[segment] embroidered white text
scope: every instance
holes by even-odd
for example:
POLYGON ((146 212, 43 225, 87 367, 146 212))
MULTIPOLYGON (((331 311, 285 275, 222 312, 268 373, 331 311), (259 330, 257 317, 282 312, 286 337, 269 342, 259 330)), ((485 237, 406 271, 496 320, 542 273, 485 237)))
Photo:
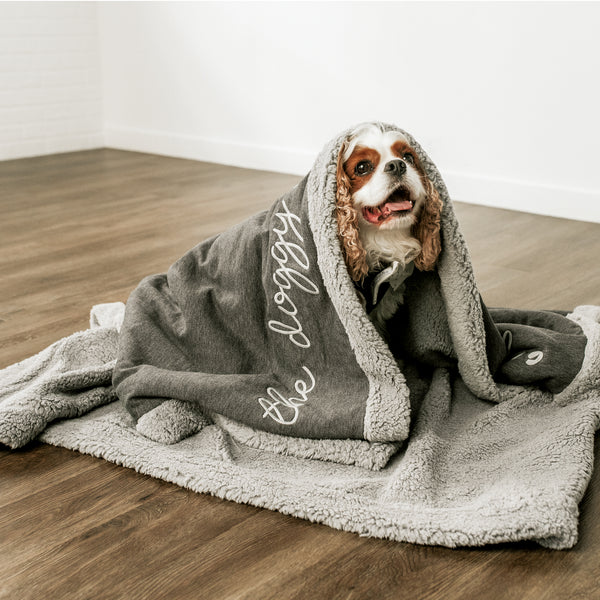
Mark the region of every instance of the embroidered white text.
POLYGON ((315 283, 297 269, 309 270, 310 264, 308 257, 302 246, 295 242, 287 240, 284 236, 291 231, 301 243, 303 239, 296 225, 301 219, 289 210, 284 200, 282 202, 283 212, 279 212, 275 215, 280 221, 280 227, 272 229, 278 238, 271 248, 271 255, 279 267, 274 271, 272 278, 278 289, 273 298, 280 312, 287 317, 282 320, 269 320, 268 325, 271 330, 286 336, 298 347, 306 348, 310 347, 310 341, 304 332, 302 325, 297 316, 298 310, 296 305, 290 296, 291 289, 295 287, 305 293, 316 295, 319 291, 315 283))
POLYGON ((263 418, 269 416, 278 423, 285 425, 292 425, 297 421, 299 414, 299 408, 305 404, 308 399, 308 394, 314 389, 315 383, 314 377, 309 369, 305 366, 302 367, 308 377, 308 380, 299 379, 294 383, 294 388, 298 396, 296 397, 285 398, 279 391, 272 387, 267 388, 267 392, 268 398, 260 397, 259 402, 264 410, 263 418))

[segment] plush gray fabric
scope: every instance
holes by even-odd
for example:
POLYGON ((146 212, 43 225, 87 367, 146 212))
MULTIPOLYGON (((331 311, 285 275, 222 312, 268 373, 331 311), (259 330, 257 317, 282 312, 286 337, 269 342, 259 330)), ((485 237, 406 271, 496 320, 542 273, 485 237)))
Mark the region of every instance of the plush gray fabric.
MULTIPOLYGON (((594 434, 599 425, 600 307, 579 307, 568 317, 581 326, 589 341, 582 370, 570 386, 558 395, 518 386, 499 386, 502 403, 481 402, 459 379, 450 387, 448 371, 438 368, 431 387, 422 404, 407 444, 379 471, 314 459, 309 452, 293 454, 275 442, 267 449, 249 438, 268 434, 247 430, 240 434, 235 423, 229 432, 225 423, 209 425, 177 444, 165 445, 140 435, 122 401, 111 403, 77 419, 64 420, 47 428, 40 437, 42 441, 84 452, 194 490, 238 502, 249 503, 363 535, 427 544, 458 546, 532 540, 551 548, 568 548, 576 544, 578 533, 578 506, 592 474, 594 434)), ((341 440, 324 440, 334 445, 341 440)))
POLYGON ((488 310, 479 297, 467 249, 440 174, 424 152, 407 133, 444 202, 442 252, 436 272, 413 272, 396 290, 402 297, 385 305, 399 307, 382 336, 365 311, 345 267, 338 242, 334 216, 336 159, 346 131, 327 144, 308 176, 267 211, 194 248, 165 274, 146 278, 129 300, 121 332, 117 334, 122 307, 101 305, 92 311, 92 328, 61 341, 39 355, 0 372, 0 440, 14 448, 41 433, 42 440, 92 454, 199 491, 262 506, 366 535, 448 546, 531 539, 550 547, 568 548, 576 542, 578 505, 592 473, 593 442, 600 415, 600 307, 578 307, 571 315, 488 310), (80 418, 71 418, 115 398, 108 382, 119 342, 114 381, 121 399, 80 418), (293 423, 278 423, 269 418, 277 409, 298 415, 293 423), (304 338, 285 326, 285 317, 294 315, 302 325, 304 338), (314 284, 313 293, 297 285, 303 275, 314 284))
POLYGON ((50 423, 58 419, 73 418, 86 413, 96 407, 116 400, 116 394, 111 384, 112 371, 115 363, 119 324, 122 320, 123 307, 121 303, 102 305, 92 312, 90 329, 60 340, 36 355, 0 371, 0 442, 13 448, 20 447, 36 437, 50 423))

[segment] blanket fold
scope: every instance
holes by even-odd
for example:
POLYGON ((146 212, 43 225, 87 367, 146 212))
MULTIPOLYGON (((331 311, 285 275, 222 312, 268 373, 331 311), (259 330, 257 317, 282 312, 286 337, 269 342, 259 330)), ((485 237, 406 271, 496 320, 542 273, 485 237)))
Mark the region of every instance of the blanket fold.
POLYGON ((469 255, 441 175, 417 142, 404 131, 444 203, 441 223, 442 252, 434 272, 392 270, 378 279, 365 308, 347 272, 337 235, 335 212, 337 154, 350 129, 327 143, 308 175, 267 210, 193 248, 165 273, 146 277, 123 304, 97 305, 92 312, 90 329, 62 340, 34 357, 0 372, 0 441, 15 448, 41 434, 42 440, 93 454, 200 491, 285 512, 363 534, 450 546, 530 539, 553 548, 571 547, 577 539, 577 507, 591 475, 593 441, 600 417, 600 307, 579 307, 570 313, 487 308, 478 292, 469 255), (368 314, 379 305, 398 308, 392 317, 381 321, 368 314))
POLYGON ((96 327, 60 340, 36 355, 6 368, 0 372, 0 442, 12 448, 20 447, 33 439, 55 420, 78 417, 101 405, 115 401, 117 397, 111 382, 116 355, 118 332, 112 321, 107 327, 96 327))

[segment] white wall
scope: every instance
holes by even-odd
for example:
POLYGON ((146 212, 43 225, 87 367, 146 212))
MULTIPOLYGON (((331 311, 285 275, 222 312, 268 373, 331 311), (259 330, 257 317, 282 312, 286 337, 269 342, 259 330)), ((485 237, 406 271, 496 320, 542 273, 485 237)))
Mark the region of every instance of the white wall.
POLYGON ((0 2, 0 160, 97 147, 103 145, 102 101, 97 9, 94 3, 0 2))
POLYGON ((104 145, 293 173, 305 173, 323 144, 344 127, 370 119, 394 122, 414 134, 439 166, 455 199, 600 222, 600 83, 600 3, 550 2, 517 3, 397 2, 296 2, 196 2, 0 3, 0 159, 104 145))
POLYGON ((246 166, 299 173, 306 171, 322 144, 341 129, 371 118, 394 122, 414 134, 441 168, 454 198, 573 218, 600 220, 600 83, 600 3, 289 3, 273 3, 104 3, 100 10, 104 89, 105 134, 108 145, 246 166))

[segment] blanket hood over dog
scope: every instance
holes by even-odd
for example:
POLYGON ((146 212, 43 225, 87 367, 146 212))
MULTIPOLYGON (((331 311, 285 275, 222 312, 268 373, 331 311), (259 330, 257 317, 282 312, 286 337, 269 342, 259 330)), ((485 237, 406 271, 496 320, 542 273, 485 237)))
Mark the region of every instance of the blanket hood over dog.
MULTIPOLYGON (((116 390, 136 419, 172 398, 192 403, 207 413, 218 413, 247 425, 274 433, 307 438, 351 438, 372 441, 402 441, 408 437, 412 412, 427 390, 435 367, 449 367, 459 373, 469 390, 479 398, 498 402, 501 396, 493 377, 508 357, 502 334, 481 301, 473 275, 470 258, 440 174, 418 143, 402 130, 444 201, 442 224, 442 251, 435 272, 416 272, 408 279, 403 310, 390 324, 389 345, 375 329, 361 303, 346 268, 338 239, 335 212, 337 157, 349 129, 335 138, 321 152, 308 176, 265 211, 193 248, 165 273, 145 278, 128 300, 113 380, 116 390)), ((586 339, 571 321, 562 335, 577 337, 575 363, 566 376, 563 389, 580 368, 586 339)), ((515 321, 514 315, 503 314, 503 321, 515 321)), ((517 367, 516 382, 522 374, 517 367)))

